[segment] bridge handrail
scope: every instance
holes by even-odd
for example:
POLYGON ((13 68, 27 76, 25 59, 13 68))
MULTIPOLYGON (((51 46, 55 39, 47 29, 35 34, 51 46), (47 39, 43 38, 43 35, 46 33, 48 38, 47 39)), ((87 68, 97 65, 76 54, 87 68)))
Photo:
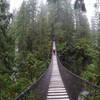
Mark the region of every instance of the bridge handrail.
MULTIPOLYGON (((48 72, 49 68, 51 66, 52 62, 49 65, 48 69, 40 77, 37 81, 27 88, 24 92, 23 92, 13 100, 19 100, 19 98, 20 98, 26 95, 25 94, 27 94, 30 90, 34 88, 46 74, 48 72)), ((52 60, 51 60, 52 61, 52 60)))
MULTIPOLYGON (((87 80, 84 79, 78 75, 77 75, 69 70, 65 67, 64 66, 61 62, 60 63, 59 57, 57 57, 59 62, 63 68, 73 76, 83 81, 84 82, 85 82, 91 86, 97 89, 100 89, 100 86, 98 86, 92 83, 87 80)), ((68 66, 72 66, 70 65, 67 63, 68 66)))

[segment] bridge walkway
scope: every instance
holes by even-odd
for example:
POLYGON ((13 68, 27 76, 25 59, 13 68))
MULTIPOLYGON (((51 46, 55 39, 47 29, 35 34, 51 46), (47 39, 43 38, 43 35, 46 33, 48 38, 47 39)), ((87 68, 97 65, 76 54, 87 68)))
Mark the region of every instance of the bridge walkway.
POLYGON ((62 79, 59 69, 57 59, 56 50, 55 41, 53 44, 53 50, 55 50, 55 54, 53 51, 52 58, 52 62, 53 60, 52 65, 52 71, 49 85, 48 91, 47 100, 70 100, 66 90, 63 82, 62 79))

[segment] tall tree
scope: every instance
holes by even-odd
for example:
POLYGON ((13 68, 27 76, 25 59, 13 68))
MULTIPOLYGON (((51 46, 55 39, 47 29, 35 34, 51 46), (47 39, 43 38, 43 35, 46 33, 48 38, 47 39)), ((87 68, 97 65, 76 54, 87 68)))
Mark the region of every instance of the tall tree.
POLYGON ((74 9, 79 9, 84 12, 86 12, 86 8, 85 5, 84 0, 76 0, 74 5, 74 9))
POLYGON ((16 42, 18 46, 18 52, 16 56, 18 58, 17 61, 17 66, 16 66, 19 70, 18 69, 19 76, 18 74, 19 79, 20 77, 24 77, 25 78, 30 80, 28 81, 33 81, 35 77, 36 78, 48 67, 44 66, 44 65, 48 63, 49 57, 49 53, 50 47, 47 47, 49 43, 50 46, 50 42, 48 33, 47 16, 47 11, 45 11, 44 6, 45 5, 41 5, 40 9, 39 7, 38 9, 37 1, 35 0, 30 0, 26 2, 25 1, 23 2, 19 12, 18 13, 16 19, 16 23, 17 29, 16 33, 17 37, 16 42), (38 72, 38 67, 43 68, 39 65, 36 64, 39 64, 42 63, 44 68, 39 72, 38 72), (44 59, 48 58, 47 59, 47 60, 44 59), (37 72, 39 73, 37 74, 36 74, 37 72), (38 66, 37 68, 35 67, 38 66), (26 58, 26 62, 25 60, 26 58), (24 72, 23 70, 24 68, 24 72))
POLYGON ((9 93, 13 91, 9 91, 11 90, 10 86, 12 82, 11 77, 14 70, 13 71, 14 65, 15 49, 15 41, 13 36, 15 35, 9 32, 10 28, 10 24, 11 20, 10 20, 12 16, 13 15, 9 13, 9 3, 5 0, 0 0, 0 91, 2 91, 2 93, 0 93, 0 98, 1 100, 8 99, 8 96, 10 99, 11 94, 9 93), (6 93, 6 97, 5 95, 6 93))
POLYGON ((13 50, 12 46, 13 42, 12 44, 13 40, 11 36, 9 36, 9 32, 8 34, 10 20, 12 16, 12 14, 10 14, 8 10, 9 6, 8 2, 5 0, 0 0, 0 38, 1 36, 0 41, 0 62, 2 67, 3 65, 9 69, 10 69, 12 65, 11 65, 13 60, 12 55, 12 51, 10 50, 13 50))

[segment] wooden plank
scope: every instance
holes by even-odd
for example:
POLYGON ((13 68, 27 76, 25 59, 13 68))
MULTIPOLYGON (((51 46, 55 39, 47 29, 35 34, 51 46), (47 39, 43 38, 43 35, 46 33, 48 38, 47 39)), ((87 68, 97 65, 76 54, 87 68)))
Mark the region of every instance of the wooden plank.
POLYGON ((61 98, 54 99, 48 98, 48 100, 71 100, 69 98, 65 98, 61 99, 61 98))
POLYGON ((63 92, 55 93, 51 93, 53 92, 47 94, 50 95, 67 95, 67 93, 65 92, 61 93, 63 92))
POLYGON ((66 96, 47 96, 47 98, 53 99, 51 98, 56 99, 62 98, 60 99, 67 98, 68 98, 68 95, 64 95, 66 96))

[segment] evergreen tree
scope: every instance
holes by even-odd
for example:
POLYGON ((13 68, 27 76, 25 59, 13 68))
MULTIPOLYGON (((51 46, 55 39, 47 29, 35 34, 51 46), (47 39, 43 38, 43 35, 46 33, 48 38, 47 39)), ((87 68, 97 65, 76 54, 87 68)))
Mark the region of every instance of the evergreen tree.
POLYGON ((9 33, 8 34, 10 20, 12 16, 13 15, 8 12, 9 5, 6 0, 1 0, 0 3, 0 38, 1 36, 0 41, 0 59, 1 57, 0 61, 2 68, 4 66, 9 69, 11 69, 12 64, 13 62, 13 58, 12 53, 14 54, 13 44, 13 40, 9 33), (13 52, 12 51, 13 49, 13 52))
POLYGON ((12 74, 14 70, 13 71, 14 66, 14 62, 15 50, 14 44, 15 42, 13 36, 14 36, 13 34, 9 32, 10 28, 10 23, 12 15, 12 14, 9 13, 9 3, 5 0, 0 0, 0 91, 2 91, 2 93, 0 93, 0 99, 2 100, 9 99, 11 95, 10 94, 10 88, 11 90, 10 86, 12 82, 11 77, 12 74), (8 89, 9 87, 9 91, 8 89))

